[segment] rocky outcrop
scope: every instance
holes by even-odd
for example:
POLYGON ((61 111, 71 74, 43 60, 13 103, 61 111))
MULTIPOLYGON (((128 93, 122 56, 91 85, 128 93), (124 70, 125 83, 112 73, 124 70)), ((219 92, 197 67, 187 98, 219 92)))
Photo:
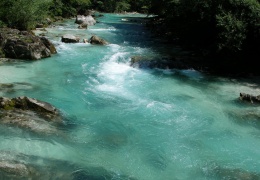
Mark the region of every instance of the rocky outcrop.
POLYGON ((240 93, 240 100, 249 102, 254 103, 260 103, 260 95, 256 96, 249 94, 244 93, 240 93))
POLYGON ((50 57, 52 53, 56 52, 56 50, 52 43, 46 39, 43 40, 37 36, 36 36, 30 32, 26 31, 21 31, 14 29, 4 28, 0 28, 0 51, 2 58, 4 53, 4 57, 16 59, 24 59, 35 60, 43 58, 50 57), (46 44, 50 44, 48 46, 44 45, 46 44))
POLYGON ((46 102, 40 101, 36 99, 27 97, 20 97, 12 98, 0 97, 0 123, 19 127, 24 129, 28 129, 34 132, 38 133, 55 134, 59 134, 56 127, 63 124, 61 116, 58 110, 50 104, 46 102))
POLYGON ((80 39, 80 38, 70 34, 65 34, 67 35, 63 35, 61 41, 65 43, 78 43, 80 39))
POLYGON ((91 44, 105 45, 110 44, 108 42, 101 38, 95 35, 91 37, 89 41, 91 44))
POLYGON ((89 26, 92 26, 96 24, 96 20, 90 15, 86 16, 82 15, 77 15, 76 18, 75 23, 78 24, 83 24, 83 23, 89 26))

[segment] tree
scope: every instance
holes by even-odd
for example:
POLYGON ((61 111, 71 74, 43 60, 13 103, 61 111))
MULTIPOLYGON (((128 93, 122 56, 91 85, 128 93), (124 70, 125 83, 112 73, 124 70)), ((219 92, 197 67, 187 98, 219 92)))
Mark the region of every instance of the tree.
POLYGON ((11 27, 16 28, 22 30, 26 30, 31 29, 35 27, 37 23, 44 19, 48 12, 49 5, 49 1, 47 0, 36 1, 32 0, 1 0, 0 7, 0 17, 2 21, 6 23, 8 27, 11 27))

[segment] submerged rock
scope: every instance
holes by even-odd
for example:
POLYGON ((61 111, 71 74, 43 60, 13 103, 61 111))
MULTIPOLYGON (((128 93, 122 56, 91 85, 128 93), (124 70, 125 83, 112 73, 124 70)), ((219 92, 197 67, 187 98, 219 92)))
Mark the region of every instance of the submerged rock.
POLYGON ((67 35, 63 35, 61 41, 65 43, 78 43, 80 39, 80 38, 70 34, 65 34, 67 35))
POLYGON ((57 127, 58 126, 63 124, 61 115, 57 109, 50 104, 46 102, 40 101, 39 100, 27 97, 8 98, 4 97, 0 97, 0 123, 3 124, 11 125, 30 130, 37 133, 54 134, 59 134, 57 127))
POLYGON ((256 180, 260 179, 260 174, 254 173, 255 172, 250 172, 245 170, 239 169, 224 168, 216 167, 218 168, 214 169, 214 175, 221 179, 239 180, 256 180))
POLYGON ((3 92, 12 92, 14 88, 14 84, 5 83, 5 84, 0 83, 0 91, 3 92))
POLYGON ((122 175, 106 169, 102 167, 85 166, 81 166, 65 161, 54 159, 43 158, 36 156, 30 156, 22 154, 17 154, 10 152, 6 152, 0 151, 0 179, 43 179, 41 180, 50 179, 75 180, 109 180, 113 179, 128 180, 136 180, 132 177, 127 175, 122 175))
POLYGON ((91 44, 105 45, 110 44, 108 42, 101 38, 95 35, 91 37, 89 41, 91 44))
POLYGON ((14 84, 8 83, 4 84, 0 83, 0 90, 2 90, 6 88, 13 88, 14 86, 14 84))
POLYGON ((247 101, 253 103, 260 103, 260 95, 256 96, 249 94, 244 93, 240 93, 240 100, 245 101, 247 101))
POLYGON ((4 57, 16 59, 24 59, 35 60, 43 58, 50 57, 53 51, 50 47, 55 47, 50 45, 53 43, 49 42, 48 41, 49 46, 47 46, 46 45, 46 40, 43 41, 42 39, 27 31, 20 31, 16 29, 2 28, 0 28, 0 50, 4 55, 4 57))
POLYGON ((4 92, 5 93, 12 93, 16 91, 17 90, 25 90, 32 89, 33 87, 30 83, 22 82, 18 82, 16 83, 0 83, 0 91, 4 92))
POLYGON ((256 110, 250 110, 244 109, 246 110, 242 110, 238 109, 240 110, 232 110, 226 111, 227 114, 231 120, 240 125, 246 126, 250 126, 255 127, 259 129, 260 127, 260 112, 259 112, 256 110))
POLYGON ((31 176, 36 173, 33 168, 30 168, 28 167, 24 164, 13 161, 0 161, 0 179, 21 179, 25 178, 25 179, 31 176))

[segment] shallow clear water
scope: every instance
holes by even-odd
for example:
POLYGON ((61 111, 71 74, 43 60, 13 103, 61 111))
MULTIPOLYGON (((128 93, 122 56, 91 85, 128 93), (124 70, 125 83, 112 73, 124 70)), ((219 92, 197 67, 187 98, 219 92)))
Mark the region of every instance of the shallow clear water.
MULTIPOLYGON (((65 117, 66 128, 60 128, 64 136, 37 136, 24 130, 0 125, 0 151, 8 151, 58 160, 63 160, 81 166, 101 167, 119 174, 124 174, 142 180, 175 179, 221 179, 213 173, 215 168, 234 169, 255 173, 260 173, 260 110, 257 105, 243 104, 238 100, 239 92, 245 92, 255 94, 260 94, 260 89, 257 80, 224 78, 209 76, 193 70, 182 70, 138 69, 128 66, 132 55, 147 55, 155 57, 165 56, 163 49, 169 48, 153 40, 142 24, 121 20, 129 15, 107 14, 98 20, 101 22, 91 27, 87 30, 78 30, 73 20, 68 20, 52 28, 47 28, 46 36, 55 43, 59 54, 43 60, 32 62, 21 62, 0 65, 0 83, 20 83, 14 91, 0 91, 0 96, 14 97, 23 95, 49 102, 61 110, 65 117), (67 33, 78 35, 82 38, 90 38, 93 33, 111 42, 106 46, 102 46, 86 44, 65 44, 60 41, 61 35, 67 33), (249 116, 254 114, 259 116, 249 116)), ((143 15, 130 15, 136 18, 143 15)))

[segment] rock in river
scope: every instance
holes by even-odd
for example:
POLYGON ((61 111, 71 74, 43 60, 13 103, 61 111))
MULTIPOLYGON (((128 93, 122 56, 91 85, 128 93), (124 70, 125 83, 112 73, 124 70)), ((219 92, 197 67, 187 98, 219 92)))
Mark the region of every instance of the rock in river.
POLYGON ((65 43, 78 43, 80 39, 80 38, 77 37, 73 35, 69 34, 65 34, 64 36, 63 34, 61 41, 65 43))
POLYGON ((89 41, 91 44, 95 44, 104 45, 110 44, 108 42, 101 38, 95 35, 91 37, 89 41))
POLYGON ((58 110, 50 104, 46 102, 40 101, 36 99, 27 97, 20 97, 12 98, 0 97, 0 123, 8 125, 16 126, 20 128, 27 129, 31 130, 32 132, 48 134, 59 134, 57 126, 62 125, 63 123, 61 116, 58 110))
POLYGON ((249 94, 244 93, 240 93, 240 99, 244 101, 247 101, 253 103, 260 103, 260 95, 256 96, 249 94))
POLYGON ((42 39, 32 33, 28 31, 20 31, 16 29, 4 28, 0 28, 0 51, 1 57, 4 57, 16 59, 24 59, 35 60, 43 58, 50 57, 52 53, 56 53, 56 49, 55 48, 50 41, 46 39, 42 39))

